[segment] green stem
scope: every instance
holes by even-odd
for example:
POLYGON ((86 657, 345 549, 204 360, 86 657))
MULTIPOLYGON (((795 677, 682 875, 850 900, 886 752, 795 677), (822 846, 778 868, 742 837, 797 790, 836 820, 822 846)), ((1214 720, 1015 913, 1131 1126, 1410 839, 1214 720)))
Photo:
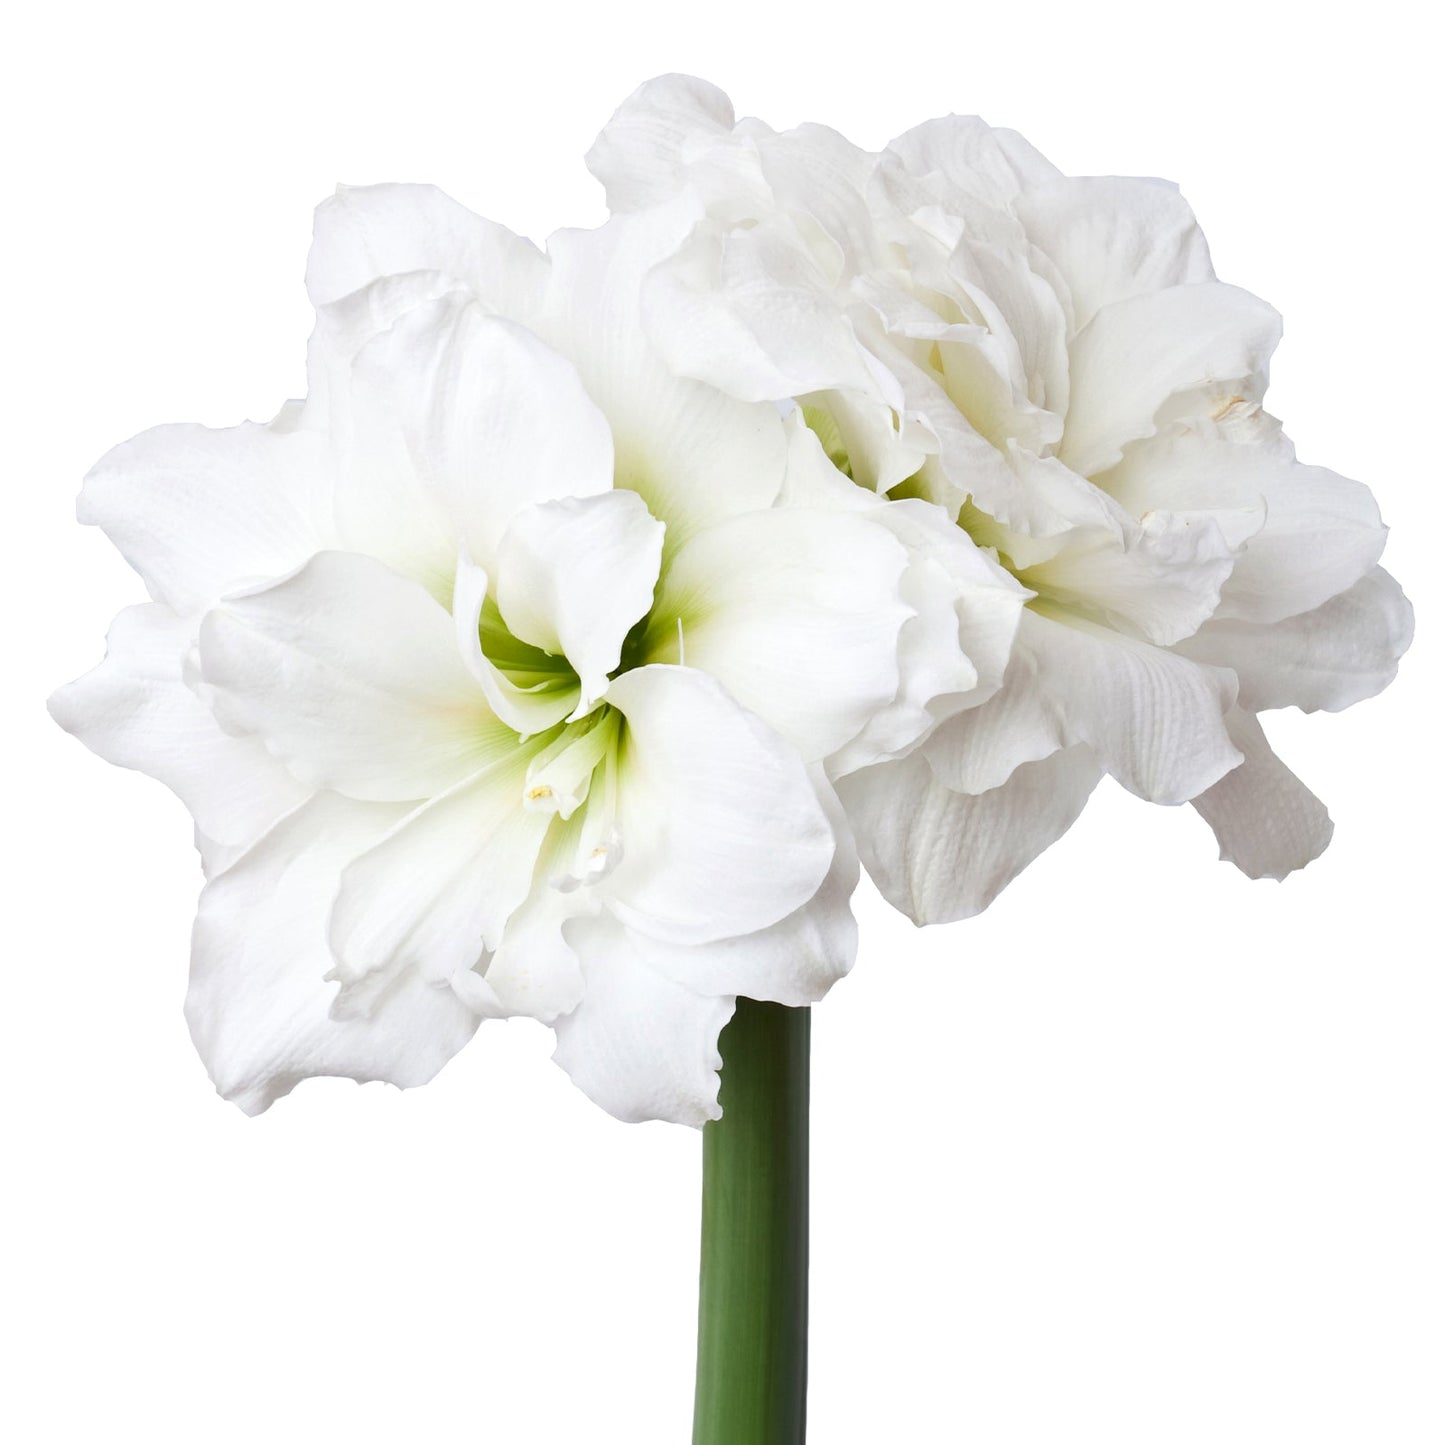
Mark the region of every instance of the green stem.
POLYGON ((693 1445, 801 1445, 805 1438, 807 1351, 809 1011, 739 998, 735 1016, 722 1034, 721 1117, 703 1129, 703 1192, 699 1324, 693 1445))

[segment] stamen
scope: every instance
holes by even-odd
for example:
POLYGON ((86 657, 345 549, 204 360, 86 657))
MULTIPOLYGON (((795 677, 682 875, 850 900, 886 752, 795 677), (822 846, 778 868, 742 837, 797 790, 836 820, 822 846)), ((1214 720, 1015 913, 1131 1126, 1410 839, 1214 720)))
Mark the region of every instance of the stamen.
POLYGON ((588 797, 594 771, 607 755, 618 728, 619 715, 613 709, 605 708, 578 723, 564 728, 558 738, 534 758, 528 769, 523 799, 524 807, 534 811, 554 812, 566 821, 588 797))
POLYGON ((605 733, 606 753, 592 779, 596 785, 592 788, 585 812, 572 824, 565 842, 559 840, 559 856, 567 861, 548 879, 552 886, 565 893, 596 883, 614 871, 623 859, 622 837, 616 822, 618 787, 618 752, 621 733, 620 714, 609 708, 610 720, 607 726, 596 731, 605 733))

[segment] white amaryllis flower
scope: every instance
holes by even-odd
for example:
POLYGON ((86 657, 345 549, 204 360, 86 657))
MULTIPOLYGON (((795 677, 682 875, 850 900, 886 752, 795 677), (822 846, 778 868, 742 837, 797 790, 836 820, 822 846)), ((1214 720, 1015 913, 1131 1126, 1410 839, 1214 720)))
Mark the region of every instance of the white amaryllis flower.
POLYGON ((309 355, 309 395, 266 426, 157 428, 114 450, 87 477, 80 516, 103 527, 144 579, 153 599, 116 620, 104 664, 54 697, 54 716, 101 755, 164 780, 192 810, 208 875, 196 926, 187 1017, 220 1093, 255 1112, 315 1073, 415 1084, 430 1078, 487 1016, 526 1015, 555 1025, 558 1062, 614 1115, 698 1123, 717 1114, 717 1038, 739 994, 796 1005, 815 1002, 852 963, 857 858, 825 771, 842 755, 855 767, 903 752, 944 709, 998 687, 1024 592, 983 565, 909 508, 817 504, 820 453, 810 432, 770 404, 744 403, 665 369, 643 337, 637 314, 640 280, 690 232, 696 212, 673 206, 553 238, 548 255, 424 186, 346 190, 320 208, 307 282, 319 316, 309 355), (966 657, 957 626, 940 642, 930 585, 949 610, 970 588, 995 625, 966 657))
POLYGON ((1280 319, 1263 301, 1215 279, 1202 234, 1176 189, 1160 181, 1065 177, 1018 136, 960 116, 924 124, 873 155, 816 125, 778 134, 755 119, 736 123, 727 97, 701 81, 670 76, 646 85, 619 110, 588 158, 617 212, 687 194, 704 215, 683 246, 650 277, 643 307, 651 333, 677 368, 748 400, 794 398, 836 464, 872 493, 928 498, 1031 592, 1003 688, 946 720, 910 755, 853 772, 839 786, 866 862, 889 899, 920 922, 972 915, 1074 821, 1104 771, 1145 800, 1192 803, 1215 830, 1224 856, 1252 876, 1282 876, 1320 854, 1332 830, 1325 808, 1271 752, 1256 715, 1272 708, 1341 709, 1385 687, 1411 637, 1412 613, 1397 584, 1377 565, 1386 533, 1366 487, 1302 462, 1261 404, 1280 319))

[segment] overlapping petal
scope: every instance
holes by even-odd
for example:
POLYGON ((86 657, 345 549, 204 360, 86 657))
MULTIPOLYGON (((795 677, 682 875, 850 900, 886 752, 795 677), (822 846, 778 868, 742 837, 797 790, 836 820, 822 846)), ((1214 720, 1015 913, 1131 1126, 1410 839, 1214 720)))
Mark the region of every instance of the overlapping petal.
POLYGON ((401 977, 367 1015, 339 1018, 332 1012, 337 986, 326 981, 332 962, 327 940, 327 916, 342 868, 386 833, 405 810, 393 804, 361 803, 322 793, 272 830, 203 891, 193 937, 191 980, 185 1008, 193 1039, 219 1092, 249 1113, 259 1113, 308 1076, 337 1075, 407 1087, 427 1082, 472 1035, 478 1019, 450 990, 438 989, 416 973, 401 977))
POLYGON ((1000 786, 975 794, 956 791, 942 783, 923 755, 917 752, 899 762, 862 770, 842 780, 838 786, 858 833, 865 863, 886 898, 919 925, 964 919, 982 911, 1009 882, 1074 823, 1102 773, 1088 746, 1074 745, 1019 765, 1000 786))
POLYGON ((394 986, 396 980, 415 972, 439 983, 449 983, 454 975, 472 968, 501 942, 505 926, 530 893, 535 865, 551 816, 522 806, 528 764, 538 746, 518 748, 410 813, 343 870, 330 921, 330 942, 346 1009, 365 1009, 394 986))
POLYGON ((464 550, 456 562, 452 604, 452 625, 459 655, 477 683, 496 717, 524 739, 549 730, 569 716, 581 701, 581 684, 565 659, 555 659, 511 637, 489 592, 491 580, 464 550))
POLYGON ((851 740, 896 694, 899 686, 898 633, 911 614, 900 589, 909 556, 893 534, 866 515, 787 507, 730 518, 695 534, 672 559, 651 616, 647 655, 658 661, 685 662, 719 679, 737 701, 770 724, 810 762, 825 758, 851 740))
POLYGON ((514 517, 499 546, 496 593, 499 610, 514 637, 550 654, 564 656, 581 679, 581 707, 587 707, 606 690, 608 675, 618 668, 627 632, 648 613, 659 574, 665 529, 634 492, 614 491, 583 498, 566 498, 538 504, 514 517))
POLYGON ((317 208, 306 272, 307 291, 316 307, 324 307, 384 279, 419 272, 434 272, 460 283, 492 308, 520 320, 539 300, 546 283, 546 259, 533 243, 464 207, 433 185, 382 184, 358 187, 342 186, 317 208))
POLYGON ((780 921, 758 931, 706 943, 682 946, 635 932, 629 936, 635 956, 658 973, 694 991, 717 996, 737 995, 799 1007, 817 1003, 851 968, 857 952, 858 931, 849 903, 859 877, 859 862, 855 842, 840 801, 820 769, 812 769, 813 782, 834 831, 834 859, 822 884, 809 900, 780 921))
POLYGON ((207 614, 200 631, 200 667, 205 693, 221 724, 237 734, 257 736, 303 782, 363 799, 395 802, 427 798, 452 786, 513 746, 514 735, 495 717, 458 654, 448 614, 419 585, 359 553, 325 552, 317 555, 293 577, 255 593, 230 598, 207 614))
POLYGON ((834 862, 835 836, 802 759, 776 734, 732 699, 717 680, 691 667, 650 665, 620 675, 610 686, 607 700, 623 714, 626 725, 619 767, 616 819, 624 856, 608 881, 608 904, 624 923, 659 940, 683 944, 707 943, 757 931, 780 921, 814 897, 834 862))
POLYGON ((597 494, 612 488, 614 449, 607 421, 588 394, 573 364, 517 322, 490 315, 463 293, 450 292, 439 299, 410 308, 359 350, 351 366, 352 405, 374 420, 358 435, 358 444, 384 428, 401 442, 387 451, 403 455, 432 492, 474 559, 486 567, 513 516, 535 502, 597 494))
POLYGON ((1225 619, 1210 622, 1193 637, 1179 644, 1175 650, 1202 663, 1231 669, 1239 679, 1239 705, 1253 712, 1290 706, 1306 711, 1337 711, 1381 692, 1393 679, 1413 636, 1413 611, 1397 581, 1381 568, 1373 568, 1357 584, 1307 613, 1269 625, 1225 619))
POLYGON ((247 423, 224 430, 177 424, 154 428, 113 449, 89 472, 77 507, 80 521, 100 526, 144 581, 151 595, 180 615, 195 615, 224 593, 288 573, 330 542, 331 473, 325 445, 311 432, 247 423))
POLYGON ((1102 307, 1171 287, 1214 280, 1207 244, 1191 209, 1173 185, 1156 180, 1110 177, 1061 178, 1024 190, 1014 198, 1013 206, 1028 234, 1066 285, 1073 331, 1083 330, 1102 307))
POLYGON ((189 809, 200 832, 219 848, 243 849, 308 798, 310 791, 269 755, 257 739, 229 735, 183 678, 183 663, 194 642, 195 625, 153 602, 121 611, 108 634, 106 658, 96 669, 57 691, 48 702, 53 718, 109 762, 146 772, 168 786, 189 809))
POLYGON ((1258 398, 1263 390, 1269 360, 1281 334, 1279 313, 1246 291, 1218 282, 1201 282, 1138 295, 1104 306, 1070 344, 1070 401, 1066 429, 1057 455, 1083 477, 1114 467, 1128 442, 1152 435, 1162 406, 1183 393, 1203 393, 1211 404, 1202 408, 1205 414, 1258 398))
POLYGON ((781 489, 786 462, 786 440, 778 410, 767 404, 751 405, 676 374, 657 352, 642 326, 642 294, 646 277, 690 232, 696 218, 693 204, 686 199, 634 215, 615 217, 596 232, 562 231, 550 238, 551 282, 543 316, 537 322, 538 333, 572 361, 591 398, 606 416, 615 449, 615 484, 640 493, 652 514, 666 522, 669 553, 699 529, 725 517, 771 506, 781 489))
POLYGON ((627 928, 612 917, 601 915, 580 918, 567 925, 567 936, 581 962, 585 985, 584 998, 571 1013, 557 1020, 555 1060, 590 1098, 626 1123, 655 1119, 697 1126, 722 1115, 717 1100, 721 1059, 717 1039, 734 1011, 735 999, 697 993, 655 971, 636 957, 627 928))

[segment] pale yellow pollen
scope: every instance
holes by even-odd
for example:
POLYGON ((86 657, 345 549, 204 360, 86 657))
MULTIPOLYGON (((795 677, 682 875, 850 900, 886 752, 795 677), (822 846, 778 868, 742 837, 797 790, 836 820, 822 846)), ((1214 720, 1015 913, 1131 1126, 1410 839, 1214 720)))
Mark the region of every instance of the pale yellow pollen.
POLYGON ((547 785, 539 785, 528 790, 526 795, 527 801, 539 801, 554 796, 554 789, 547 785))

